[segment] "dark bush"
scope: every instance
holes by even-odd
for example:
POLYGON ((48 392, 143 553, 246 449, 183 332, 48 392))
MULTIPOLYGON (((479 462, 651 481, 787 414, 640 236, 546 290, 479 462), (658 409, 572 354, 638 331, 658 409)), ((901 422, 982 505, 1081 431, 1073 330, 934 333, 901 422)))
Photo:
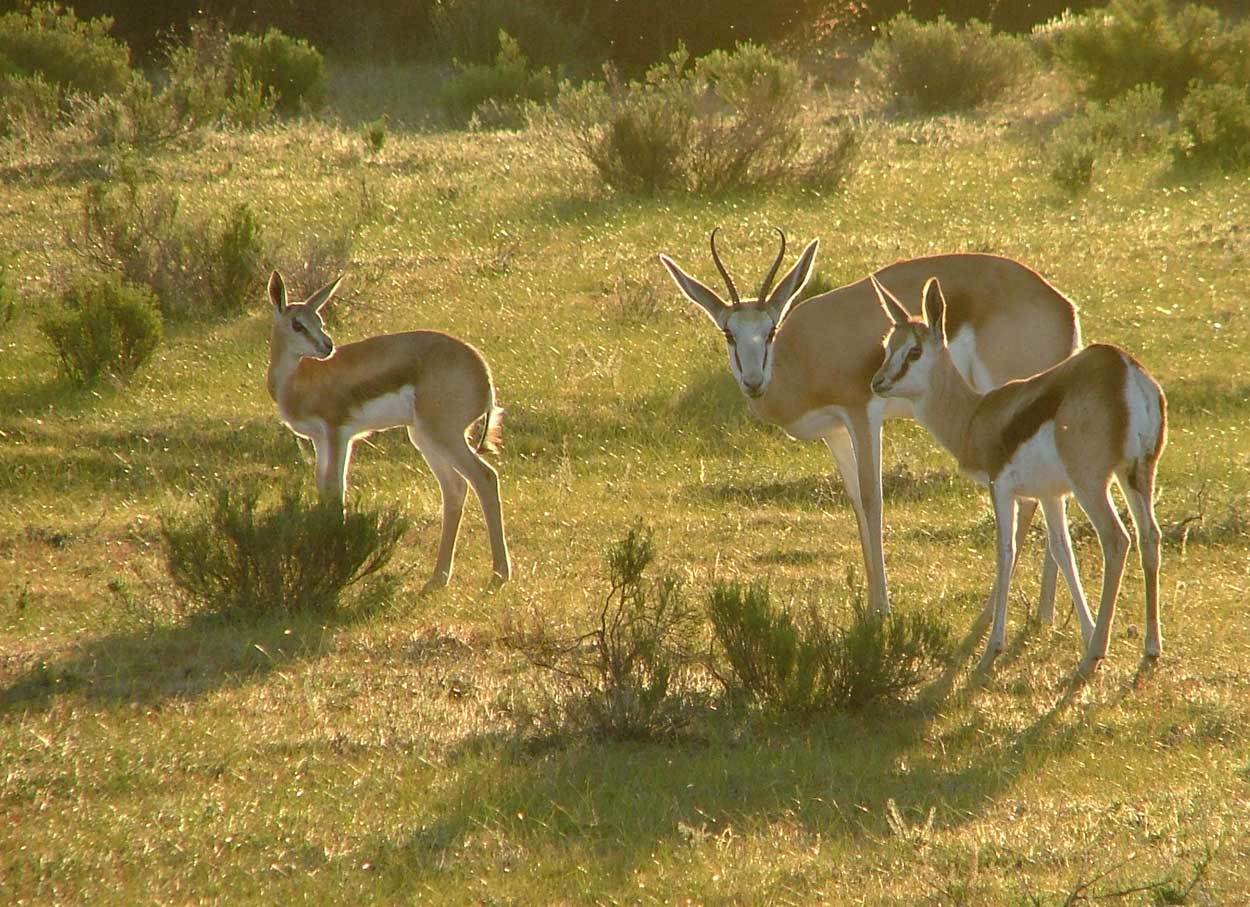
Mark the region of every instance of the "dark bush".
POLYGON ((1033 57, 1023 39, 995 33, 988 24, 974 20, 961 28, 942 16, 932 23, 921 23, 906 15, 899 15, 885 26, 883 35, 869 51, 868 62, 882 86, 905 106, 926 113, 967 110, 998 99, 1028 73, 1033 57))
POLYGON ((556 79, 549 69, 531 69, 528 60, 515 40, 502 31, 499 35, 499 50, 493 64, 457 64, 457 73, 443 84, 439 97, 440 104, 449 117, 461 124, 467 122, 484 103, 491 102, 500 105, 516 105, 524 103, 545 101, 556 93, 556 79))
POLYGON ((0 137, 23 135, 32 138, 52 131, 59 123, 61 116, 61 91, 39 75, 28 76, 9 75, 0 77, 0 137))
POLYGON ((555 135, 590 162, 606 185, 622 191, 644 193, 672 190, 714 193, 736 188, 815 180, 830 185, 843 181, 854 165, 855 140, 849 127, 817 129, 803 119, 808 88, 795 63, 782 61, 757 45, 741 45, 732 51, 717 51, 692 63, 683 50, 649 70, 644 80, 624 83, 609 73, 608 81, 562 86, 554 111, 562 130, 555 135))
POLYGON ((636 527, 606 551, 605 564, 610 584, 589 630, 572 637, 555 634, 542 616, 529 627, 510 629, 504 641, 538 667, 542 667, 575 695, 564 698, 563 720, 571 726, 613 739, 662 736, 678 729, 687 717, 680 679, 694 661, 698 614, 684 596, 680 579, 669 573, 653 579, 646 574, 656 557, 651 531, 636 527))
POLYGON ((1234 169, 1250 166, 1250 89, 1244 83, 1240 86, 1230 84, 1194 85, 1185 97, 1178 114, 1180 137, 1173 152, 1177 165, 1211 166, 1234 169))
POLYGON ((491 64, 503 50, 502 32, 512 36, 523 54, 538 65, 555 67, 569 64, 586 54, 590 42, 586 31, 573 21, 567 20, 546 5, 535 0, 444 0, 435 4, 431 13, 432 34, 439 53, 462 64, 491 64))
POLYGON ((231 35, 227 43, 227 54, 233 81, 233 94, 247 93, 249 81, 254 81, 264 94, 273 96, 277 111, 283 114, 293 114, 305 109, 318 110, 324 103, 327 82, 322 54, 304 40, 290 37, 275 28, 269 28, 263 36, 231 35))
POLYGON ((882 617, 866 613, 857 597, 850 601, 851 619, 845 626, 836 625, 813 604, 800 613, 773 605, 766 585, 756 584, 720 584, 711 591, 708 611, 716 641, 728 665, 731 676, 722 680, 730 690, 742 690, 765 706, 786 712, 803 713, 861 709, 880 699, 904 694, 927 680, 951 657, 950 629, 936 617, 920 612, 882 617))
POLYGON ((124 284, 117 276, 109 275, 79 282, 64 293, 59 303, 40 321, 39 329, 50 342, 57 356, 61 373, 76 384, 89 385, 107 374, 122 380, 128 379, 149 359, 159 344, 162 333, 162 323, 155 299, 148 290, 124 284))
POLYGON ((1167 0, 1114 0, 1104 9, 1093 10, 1072 20, 1052 37, 1056 62, 1073 76, 1087 96, 1100 100, 1109 100, 1141 84, 1156 84, 1162 91, 1165 104, 1174 110, 1183 99, 1192 81, 1245 85, 1250 79, 1250 22, 1232 28, 1214 8, 1189 4, 1174 10, 1167 0))
POLYGON ((260 236, 260 226, 248 203, 239 203, 231 211, 217 239, 216 248, 210 251, 207 273, 210 292, 211 307, 217 312, 225 314, 241 311, 255 301, 256 290, 262 283, 264 249, 260 236))
POLYGON ((345 589, 387 566, 408 525, 408 520, 395 510, 354 509, 345 515, 336 507, 305 503, 299 488, 287 488, 273 506, 262 506, 260 490, 255 484, 237 488, 222 484, 196 514, 163 517, 161 524, 167 569, 175 584, 208 611, 239 615, 258 614, 282 610, 290 612, 326 612, 335 610, 345 589))
POLYGON ((128 47, 108 35, 114 21, 108 17, 86 20, 79 19, 72 10, 50 3, 36 4, 27 12, 10 12, 0 16, 0 56, 9 75, 41 76, 44 80, 64 90, 96 96, 123 90, 132 77, 128 47))

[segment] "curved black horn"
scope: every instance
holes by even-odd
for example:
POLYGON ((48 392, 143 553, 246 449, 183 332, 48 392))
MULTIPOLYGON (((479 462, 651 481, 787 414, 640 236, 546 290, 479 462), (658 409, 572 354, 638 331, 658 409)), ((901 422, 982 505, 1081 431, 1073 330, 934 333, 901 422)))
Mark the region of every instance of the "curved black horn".
POLYGON ((727 270, 723 264, 716 248, 716 237, 719 227, 715 227, 711 233, 710 240, 712 257, 717 268, 726 283, 731 299, 734 304, 740 304, 741 300, 735 284, 727 270))
POLYGON ((786 238, 784 232, 779 228, 774 228, 781 238, 781 244, 779 252, 776 259, 764 280, 757 298, 762 302, 766 301, 767 296, 773 280, 784 259, 786 248, 786 238))

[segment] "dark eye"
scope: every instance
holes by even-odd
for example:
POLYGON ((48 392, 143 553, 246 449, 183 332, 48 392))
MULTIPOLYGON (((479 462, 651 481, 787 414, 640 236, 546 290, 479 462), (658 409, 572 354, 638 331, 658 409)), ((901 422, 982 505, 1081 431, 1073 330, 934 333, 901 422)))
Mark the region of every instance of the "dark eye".
POLYGON ((730 331, 726 330, 723 332, 726 340, 731 346, 736 344, 736 340, 733 334, 730 331))
POLYGON ((306 333, 306 329, 302 323, 297 321, 292 322, 293 328, 296 332, 301 334, 306 333))
POLYGON ((906 361, 912 362, 920 358, 922 354, 922 349, 918 346, 910 349, 906 357, 906 361))

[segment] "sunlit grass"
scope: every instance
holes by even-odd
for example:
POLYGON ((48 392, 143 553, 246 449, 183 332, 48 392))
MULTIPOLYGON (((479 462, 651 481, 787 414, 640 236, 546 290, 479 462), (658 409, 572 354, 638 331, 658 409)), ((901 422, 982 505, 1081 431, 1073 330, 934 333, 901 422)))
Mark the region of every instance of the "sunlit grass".
MULTIPOLYGON (((61 384, 33 326, 46 292, 75 264, 63 244, 80 211, 81 181, 28 179, 17 148, 2 178, 0 245, 13 259, 22 310, 0 334, 0 891, 5 900, 131 902, 683 903, 1058 904, 1084 883, 1092 896, 1192 875, 1208 848, 1214 853, 1190 903, 1236 903, 1249 897, 1250 642, 1247 540, 1234 515, 1250 511, 1247 381, 1250 191, 1242 179, 1176 182, 1160 157, 1116 162, 1076 201, 1051 184, 1030 131, 992 117, 874 124, 862 170, 842 194, 820 197, 790 191, 721 198, 603 198, 543 135, 392 132, 378 155, 367 155, 355 124, 294 123, 152 158, 147 177, 181 193, 190 216, 249 201, 267 234, 289 247, 332 221, 360 228, 333 331, 338 341, 421 326, 448 330, 477 344, 490 359, 508 416, 499 466, 517 581, 493 594, 481 514, 468 508, 453 587, 429 599, 416 596, 438 545, 438 486, 398 432, 360 446, 352 471, 352 498, 402 508, 414 521, 397 554, 398 596, 330 623, 297 617, 234 625, 197 618, 163 575, 157 521, 211 483, 263 477, 312 481, 311 458, 279 423, 263 386, 269 317, 261 286, 254 311, 229 321, 172 325, 154 363, 130 385, 79 392, 61 384), (602 586, 602 549, 640 517, 653 527, 660 558, 702 596, 716 579, 769 578, 774 595, 821 599, 861 565, 854 518, 821 446, 792 443, 749 419, 726 370, 722 340, 660 274, 656 253, 666 250, 710 281, 706 233, 719 223, 728 262, 752 284, 771 255, 774 224, 797 241, 821 237, 820 272, 836 285, 900 257, 954 249, 991 250, 1022 258, 1079 302, 1086 339, 1118 342, 1139 355, 1172 395, 1170 445, 1161 465, 1159 515, 1166 530, 1199 513, 1208 530, 1164 547, 1164 658, 1154 671, 1140 671, 1141 571, 1131 557, 1109 659, 1089 686, 1072 686, 1080 639, 1062 590, 1055 629, 1025 621, 1037 593, 1039 538, 1026 551, 1011 604, 1009 650, 991 679, 971 681, 972 639, 956 669, 911 705, 799 724, 726 714, 673 743, 530 742, 513 727, 536 682, 532 670, 499 643, 504 617, 531 607, 570 620, 602 586)), ((993 538, 985 499, 915 425, 887 428, 887 558, 898 608, 924 603, 944 614, 961 640, 990 588, 993 538)), ((1077 520, 1078 559, 1091 594, 1101 570, 1096 542, 1077 520)))

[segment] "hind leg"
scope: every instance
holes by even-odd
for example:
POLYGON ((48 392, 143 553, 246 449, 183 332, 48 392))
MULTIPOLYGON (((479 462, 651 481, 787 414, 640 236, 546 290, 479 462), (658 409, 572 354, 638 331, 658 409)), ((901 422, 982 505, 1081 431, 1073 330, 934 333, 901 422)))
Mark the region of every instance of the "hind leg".
POLYGON ((1158 657, 1162 651, 1162 640, 1159 613, 1159 594, 1160 547, 1161 533, 1153 510, 1153 491, 1155 475, 1154 464, 1141 464, 1136 468, 1119 474, 1120 483, 1130 508, 1137 531, 1145 586, 1145 614, 1146 630, 1144 644, 1144 655, 1149 658, 1158 657))
POLYGON ((467 483, 432 438, 424 437, 418 429, 409 427, 408 432, 410 441, 423 457, 439 483, 442 503, 442 519, 440 539, 435 569, 423 589, 423 593, 445 587, 450 580, 453 570, 456 545, 467 492, 467 483))
POLYGON ((1114 507, 1110 496, 1109 481, 1105 480, 1093 487, 1084 484, 1076 489, 1076 496, 1097 532, 1102 550, 1104 567, 1099 610, 1093 634, 1078 672, 1083 676, 1090 675, 1107 653, 1111 629, 1114 618, 1115 604, 1126 560, 1130 538, 1114 507))
POLYGON ((1072 598, 1074 610, 1078 618, 1083 643, 1087 649, 1093 634, 1094 626, 1083 591, 1072 549, 1066 512, 1066 498, 1048 498, 1042 502, 1049 539, 1049 550, 1063 573, 1072 598))
POLYGON ((507 546, 498 476, 494 468, 472 449, 461 435, 456 443, 449 443, 448 456, 453 467, 472 486, 482 508, 491 546, 495 582, 505 582, 511 578, 512 566, 507 546))

